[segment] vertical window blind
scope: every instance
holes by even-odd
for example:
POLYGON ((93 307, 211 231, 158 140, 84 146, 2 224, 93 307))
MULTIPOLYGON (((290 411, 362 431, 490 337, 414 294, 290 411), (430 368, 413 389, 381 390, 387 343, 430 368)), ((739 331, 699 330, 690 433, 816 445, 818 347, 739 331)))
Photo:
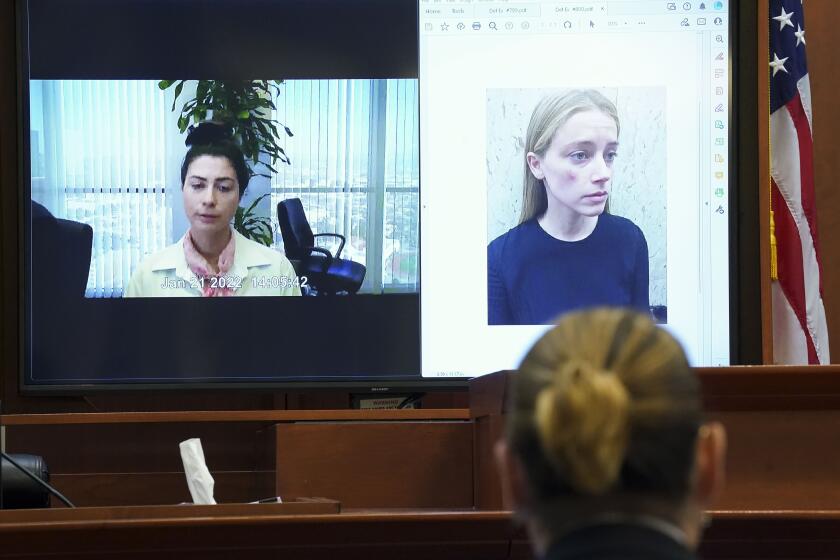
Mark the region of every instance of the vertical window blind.
MULTIPOLYGON (((367 276, 361 292, 416 291, 418 278, 419 198, 419 145, 417 80, 313 80, 285 82, 274 100, 277 109, 273 117, 293 130, 294 136, 285 139, 283 147, 291 159, 291 165, 281 165, 272 180, 272 218, 276 224, 276 206, 279 201, 290 198, 301 198, 310 225, 315 233, 340 233, 348 240, 342 256, 367 265, 367 276)), ((275 243, 281 244, 279 230, 275 235, 275 243)))
POLYGON ((418 82, 414 80, 389 80, 387 128, 385 186, 385 222, 383 260, 385 285, 406 286, 416 290, 418 280, 419 248, 419 115, 418 82))

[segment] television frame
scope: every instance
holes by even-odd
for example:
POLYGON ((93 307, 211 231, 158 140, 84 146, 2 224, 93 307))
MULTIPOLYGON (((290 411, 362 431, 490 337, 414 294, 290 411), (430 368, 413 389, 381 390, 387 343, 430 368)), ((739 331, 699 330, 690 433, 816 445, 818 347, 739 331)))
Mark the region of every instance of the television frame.
MULTIPOLYGON (((759 199, 758 112, 753 94, 757 96, 757 74, 763 66, 758 48, 757 6, 731 1, 730 6, 730 104, 729 183, 730 283, 730 360, 732 364, 760 364, 762 357, 762 332, 760 286, 759 199)), ((12 196, 7 188, 3 195, 3 204, 7 209, 13 195, 16 202, 17 256, 3 258, 7 263, 16 257, 17 287, 16 293, 18 317, 18 389, 22 395, 56 396, 145 391, 224 390, 271 390, 280 391, 345 390, 362 393, 398 393, 463 390, 467 385, 469 378, 424 378, 400 379, 393 380, 356 378, 352 380, 243 382, 186 382, 175 384, 133 383, 124 385, 86 384, 35 386, 25 384, 26 320, 25 282, 27 277, 24 229, 30 218, 29 200, 25 200, 26 187, 24 183, 30 176, 30 148, 25 126, 28 121, 28 51, 27 0, 16 0, 14 4, 17 54, 17 189, 12 196)), ((4 337, 2 348, 9 349, 9 337, 4 337)))

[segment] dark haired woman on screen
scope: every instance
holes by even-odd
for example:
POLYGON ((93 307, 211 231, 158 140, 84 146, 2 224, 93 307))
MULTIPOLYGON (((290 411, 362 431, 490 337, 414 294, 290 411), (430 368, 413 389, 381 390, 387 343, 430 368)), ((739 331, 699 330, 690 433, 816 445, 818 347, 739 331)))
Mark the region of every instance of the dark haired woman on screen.
POLYGON ((552 94, 542 99, 534 109, 526 134, 522 212, 517 226, 492 241, 488 248, 488 324, 495 325, 550 323, 557 315, 570 310, 600 305, 632 307, 649 313, 649 271, 647 244, 641 229, 628 219, 605 212, 610 191, 614 160, 617 154, 620 123, 614 104, 597 91, 575 90, 564 94, 552 94))
POLYGON ((300 295, 293 266, 281 253, 246 238, 233 229, 230 224, 250 179, 250 172, 241 150, 233 141, 226 126, 205 121, 192 130, 185 141, 189 147, 181 168, 181 180, 184 209, 191 226, 181 240, 144 260, 134 272, 125 292, 125 297, 180 297, 199 296, 210 297, 256 295, 300 295))
POLYGON ((506 497, 527 527, 537 554, 545 560, 691 560, 700 540, 707 509, 722 488, 724 474, 725 432, 720 424, 703 422, 699 384, 679 344, 664 330, 655 326, 648 316, 625 310, 601 308, 590 311, 569 313, 530 350, 514 377, 504 440, 495 447, 506 497))

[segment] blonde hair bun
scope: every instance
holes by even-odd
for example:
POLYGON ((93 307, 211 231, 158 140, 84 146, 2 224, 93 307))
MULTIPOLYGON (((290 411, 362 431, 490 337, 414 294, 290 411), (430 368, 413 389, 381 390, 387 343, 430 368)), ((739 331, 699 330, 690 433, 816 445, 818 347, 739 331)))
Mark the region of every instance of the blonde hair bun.
POLYGON ((533 508, 544 521, 554 524, 555 506, 567 498, 593 498, 591 505, 608 509, 640 496, 660 497, 673 504, 682 504, 690 492, 698 428, 702 425, 700 386, 678 342, 668 332, 655 326, 648 315, 625 309, 599 308, 566 313, 528 352, 512 381, 506 423, 506 437, 511 449, 521 460, 533 499, 533 508))
POLYGON ((561 476, 578 492, 595 495, 607 492, 616 482, 626 453, 628 438, 629 394, 623 382, 612 372, 599 369, 588 362, 574 359, 562 363, 553 377, 553 382, 540 391, 535 402, 535 419, 538 435, 546 456, 561 476))

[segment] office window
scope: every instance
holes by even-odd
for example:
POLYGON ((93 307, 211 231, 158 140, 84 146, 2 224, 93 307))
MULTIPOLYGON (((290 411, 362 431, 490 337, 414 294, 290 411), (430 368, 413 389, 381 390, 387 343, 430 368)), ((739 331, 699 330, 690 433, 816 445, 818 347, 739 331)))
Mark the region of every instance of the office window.
MULTIPOLYGON (((362 292, 372 293, 393 290, 414 291, 417 287, 419 187, 418 111, 416 80, 312 80, 285 82, 275 100, 275 118, 292 129, 294 136, 284 140, 284 148, 291 159, 291 165, 280 165, 272 181, 272 217, 276 224, 276 202, 290 198, 300 198, 314 233, 341 233, 347 240, 342 256, 367 265, 367 273, 362 292)), ((275 235, 275 244, 282 243, 278 230, 275 235)), ((326 246, 331 249, 338 248, 336 242, 326 246)))

